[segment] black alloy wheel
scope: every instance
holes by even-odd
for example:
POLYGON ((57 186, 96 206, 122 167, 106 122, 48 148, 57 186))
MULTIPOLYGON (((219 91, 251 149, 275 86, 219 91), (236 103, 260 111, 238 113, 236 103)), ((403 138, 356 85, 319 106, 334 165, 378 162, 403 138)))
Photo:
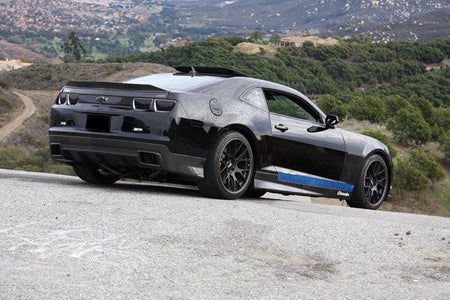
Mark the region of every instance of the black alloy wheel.
POLYGON ((389 173, 387 165, 383 158, 379 154, 374 154, 367 158, 363 167, 356 185, 350 199, 347 199, 347 204, 352 207, 371 209, 377 209, 385 200, 388 195, 389 187, 389 173))
POLYGON ((248 141, 241 133, 234 131, 229 131, 219 136, 215 144, 210 150, 205 163, 204 172, 204 179, 198 182, 200 190, 203 194, 209 197, 227 199, 235 199, 240 197, 246 192, 250 185, 254 174, 254 160, 252 147, 248 141))
POLYGON ((388 176, 386 168, 378 161, 373 161, 369 166, 366 171, 365 178, 364 191, 366 199, 369 203, 373 205, 377 205, 383 198, 386 192, 388 182, 387 181, 388 176))
POLYGON ((246 183, 250 174, 250 152, 243 140, 236 138, 229 141, 224 148, 219 161, 219 167, 220 177, 224 188, 233 193, 241 191, 243 187, 246 183))

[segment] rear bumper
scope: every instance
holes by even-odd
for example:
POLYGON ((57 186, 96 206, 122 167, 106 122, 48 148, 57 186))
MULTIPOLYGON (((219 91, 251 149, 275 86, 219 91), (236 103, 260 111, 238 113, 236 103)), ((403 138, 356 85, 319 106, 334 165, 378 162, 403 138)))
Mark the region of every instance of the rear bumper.
POLYGON ((82 163, 94 163, 114 168, 127 169, 147 169, 160 170, 196 178, 203 178, 203 168, 205 159, 200 157, 196 157, 173 153, 169 148, 170 141, 134 138, 93 132, 79 132, 61 128, 50 128, 49 135, 51 154, 52 158, 56 161, 69 164, 82 163))

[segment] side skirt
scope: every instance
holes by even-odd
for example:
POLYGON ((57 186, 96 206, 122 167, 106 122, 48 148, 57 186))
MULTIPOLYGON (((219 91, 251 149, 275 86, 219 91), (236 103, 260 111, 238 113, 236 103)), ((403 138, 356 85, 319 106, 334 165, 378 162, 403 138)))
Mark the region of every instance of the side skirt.
POLYGON ((301 195, 313 197, 321 197, 345 199, 349 199, 354 189, 354 185, 349 184, 338 181, 329 180, 320 178, 281 172, 256 171, 254 185, 255 189, 267 190, 267 191, 289 195, 301 195))

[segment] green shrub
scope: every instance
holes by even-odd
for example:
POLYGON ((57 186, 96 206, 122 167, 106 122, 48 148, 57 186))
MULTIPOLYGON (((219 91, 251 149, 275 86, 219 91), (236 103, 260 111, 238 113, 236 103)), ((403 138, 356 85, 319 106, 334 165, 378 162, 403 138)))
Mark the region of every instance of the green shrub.
POLYGON ((328 94, 326 94, 319 97, 318 106, 327 114, 336 115, 341 119, 342 119, 346 118, 348 114, 348 110, 346 105, 341 101, 336 98, 332 95, 328 94))
POLYGON ((35 169, 32 170, 35 171, 40 171, 42 172, 45 166, 52 163, 52 162, 50 154, 49 147, 43 147, 34 152, 29 156, 27 158, 25 161, 25 165, 29 166, 33 166, 39 168, 39 170, 35 169))
POLYGON ((71 167, 67 165, 57 163, 53 163, 45 167, 47 168, 43 171, 50 173, 68 175, 75 175, 74 171, 73 171, 72 167, 71 167))
POLYGON ((386 116, 386 108, 384 103, 379 97, 371 96, 356 96, 350 101, 349 105, 349 109, 350 115, 354 118, 358 120, 368 120, 374 122, 381 122, 385 120, 386 116))
POLYGON ((410 156, 405 159, 401 159, 397 161, 394 167, 394 187, 401 190, 414 191, 419 191, 428 187, 432 184, 445 178, 445 174, 441 166, 437 162, 435 158, 428 152, 421 149, 415 149, 410 152, 410 156))
POLYGON ((432 135, 432 131, 430 126, 424 119, 421 113, 417 109, 413 109, 403 108, 396 112, 393 118, 389 119, 388 124, 388 129, 392 130, 395 139, 403 143, 413 143, 417 145, 424 144, 431 140, 432 135))
POLYGON ((397 95, 392 95, 394 96, 388 96, 383 99, 385 103, 386 107, 387 116, 389 117, 393 117, 397 111, 403 108, 412 108, 412 106, 406 99, 402 97, 397 95))
POLYGON ((449 161, 450 161, 450 131, 448 131, 441 137, 440 144, 440 149, 444 154, 446 160, 449 161))
POLYGON ((17 168, 23 166, 24 163, 29 154, 27 150, 23 148, 13 147, 15 148, 4 148, 0 149, 0 168, 4 168, 11 169, 17 168))
POLYGON ((0 88, 8 89, 9 88, 8 84, 2 81, 0 81, 0 88))
POLYGON ((49 123, 50 121, 50 115, 48 114, 42 114, 39 116, 39 120, 40 119, 46 123, 49 123))
POLYGON ((6 99, 2 98, 1 96, 0 99, 0 107, 9 108, 13 107, 12 106, 11 102, 6 99))
POLYGON ((409 102, 415 107, 420 110, 424 119, 430 124, 433 124, 433 106, 431 102, 426 99, 422 97, 413 96, 409 98, 409 102))
POLYGON ((418 191, 422 190, 426 188, 430 185, 430 180, 419 170, 412 165, 410 159, 401 159, 396 162, 394 169, 393 186, 401 190, 414 191, 418 191))
POLYGON ((415 149, 410 152, 410 157, 412 165, 424 174, 430 181, 434 183, 441 180, 445 178, 445 174, 442 168, 438 163, 431 153, 428 152, 421 149, 415 149))
POLYGON ((433 122, 438 126, 444 131, 450 131, 450 107, 439 107, 441 108, 434 109, 433 112, 433 122))
POLYGON ((389 149, 393 157, 394 157, 397 155, 397 151, 393 146, 389 140, 389 138, 384 133, 379 130, 378 130, 367 129, 362 132, 363 134, 374 138, 377 139, 386 145, 389 149))

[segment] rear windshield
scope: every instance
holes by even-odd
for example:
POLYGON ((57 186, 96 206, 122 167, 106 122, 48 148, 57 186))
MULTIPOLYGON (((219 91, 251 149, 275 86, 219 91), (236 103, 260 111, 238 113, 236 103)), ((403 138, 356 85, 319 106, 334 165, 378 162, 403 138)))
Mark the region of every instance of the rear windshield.
POLYGON ((178 75, 170 74, 164 73, 166 74, 155 74, 130 80, 125 82, 131 84, 139 84, 150 85, 166 90, 172 91, 174 90, 187 91, 206 85, 224 80, 225 78, 221 77, 207 76, 201 76, 201 75, 192 77, 189 75, 178 75))

